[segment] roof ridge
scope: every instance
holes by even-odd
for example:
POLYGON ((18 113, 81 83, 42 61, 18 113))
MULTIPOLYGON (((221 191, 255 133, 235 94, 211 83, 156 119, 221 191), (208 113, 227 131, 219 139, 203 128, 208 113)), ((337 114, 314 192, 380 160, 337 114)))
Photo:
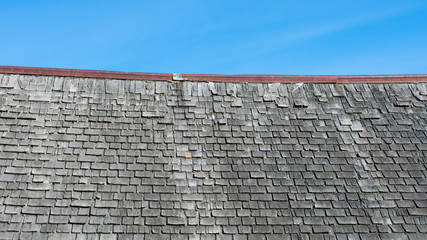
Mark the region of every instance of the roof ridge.
POLYGON ((427 82, 427 74, 407 74, 385 75, 274 75, 252 74, 239 74, 235 75, 215 74, 185 74, 133 72, 107 71, 103 70, 68 69, 60 68, 47 68, 31 67, 9 66, 0 66, 0 73, 7 74, 34 75, 60 76, 69 77, 105 78, 135 80, 181 81, 195 81, 218 82, 240 82, 263 83, 406 83, 427 82))

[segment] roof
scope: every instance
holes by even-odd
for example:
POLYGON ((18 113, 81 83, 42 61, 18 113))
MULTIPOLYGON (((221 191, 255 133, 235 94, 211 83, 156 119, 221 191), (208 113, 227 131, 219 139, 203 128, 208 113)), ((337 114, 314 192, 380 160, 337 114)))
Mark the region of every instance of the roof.
POLYGON ((157 81, 83 77, 15 73, 0 75, 0 238, 15 239, 242 239, 424 239, 427 233, 427 83, 268 83, 183 81, 179 80, 157 81))
POLYGON ((423 74, 419 75, 336 75, 230 75, 208 74, 183 74, 153 73, 125 72, 109 71, 89 70, 50 68, 21 67, 7 66, 0 66, 0 73, 34 75, 59 76, 97 78, 121 79, 136 80, 152 80, 169 81, 178 80, 199 81, 222 82, 251 82, 260 83, 264 82, 277 83, 293 83, 297 82, 308 83, 380 83, 393 82, 400 83, 423 82, 427 82, 427 75, 423 74))

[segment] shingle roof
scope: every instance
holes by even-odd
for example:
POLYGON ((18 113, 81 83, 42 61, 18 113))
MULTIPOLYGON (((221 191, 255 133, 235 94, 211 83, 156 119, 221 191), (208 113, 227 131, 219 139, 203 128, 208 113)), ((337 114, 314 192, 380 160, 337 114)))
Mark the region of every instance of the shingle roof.
POLYGON ((425 239, 427 231, 427 83, 418 81, 414 83, 246 83, 183 81, 157 81, 51 76, 29 73, 14 74, 2 72, 0 80, 0 238, 129 239, 251 239, 425 239))

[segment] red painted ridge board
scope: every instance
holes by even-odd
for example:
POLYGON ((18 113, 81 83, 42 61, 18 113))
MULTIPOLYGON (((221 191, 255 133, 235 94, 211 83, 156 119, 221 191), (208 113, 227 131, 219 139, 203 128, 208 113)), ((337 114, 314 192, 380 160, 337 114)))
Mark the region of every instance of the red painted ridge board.
POLYGON ((139 80, 178 81, 192 81, 215 82, 237 82, 260 83, 412 83, 427 82, 427 74, 409 75, 231 75, 209 74, 180 74, 158 73, 127 72, 109 71, 72 69, 52 68, 23 67, 9 66, 0 66, 0 73, 9 74, 32 75, 58 76, 73 77, 100 78, 139 80))

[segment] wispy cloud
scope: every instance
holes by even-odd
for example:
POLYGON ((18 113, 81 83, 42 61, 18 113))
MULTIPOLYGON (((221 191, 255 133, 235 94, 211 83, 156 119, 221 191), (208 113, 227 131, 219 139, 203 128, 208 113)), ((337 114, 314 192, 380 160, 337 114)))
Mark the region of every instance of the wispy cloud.
POLYGON ((209 60, 197 63, 198 67, 215 65, 219 58, 221 60, 229 63, 242 60, 240 59, 257 59, 261 56, 276 52, 283 51, 294 46, 317 38, 358 27, 366 25, 402 14, 414 9, 414 6, 411 7, 388 10, 358 17, 348 17, 339 22, 315 23, 310 25, 300 26, 298 30, 294 31, 289 30, 251 38, 245 41, 233 42, 226 44, 218 45, 205 52, 205 56, 210 56, 210 62, 209 60), (228 56, 225 60, 223 57, 225 52, 229 52, 228 56))
POLYGON ((298 42, 315 38, 329 34, 345 30, 375 22, 384 19, 392 17, 404 13, 410 9, 400 9, 398 10, 391 10, 364 16, 354 18, 350 19, 345 19, 341 22, 331 23, 324 25, 317 26, 310 29, 288 35, 276 36, 286 41, 281 43, 291 43, 298 42))
MULTIPOLYGON (((279 49, 283 49, 291 46, 295 44, 310 40, 330 34, 336 33, 342 31, 376 22, 385 19, 402 14, 410 10, 410 8, 404 8, 406 9, 389 10, 382 12, 364 16, 347 19, 342 19, 342 22, 337 22, 320 25, 314 25, 310 26, 310 28, 299 31, 293 32, 288 32, 280 33, 263 37, 254 41, 267 43, 263 49, 256 54, 264 54, 272 51, 276 51, 279 49)), ((256 44, 255 42, 250 44, 256 44)))

